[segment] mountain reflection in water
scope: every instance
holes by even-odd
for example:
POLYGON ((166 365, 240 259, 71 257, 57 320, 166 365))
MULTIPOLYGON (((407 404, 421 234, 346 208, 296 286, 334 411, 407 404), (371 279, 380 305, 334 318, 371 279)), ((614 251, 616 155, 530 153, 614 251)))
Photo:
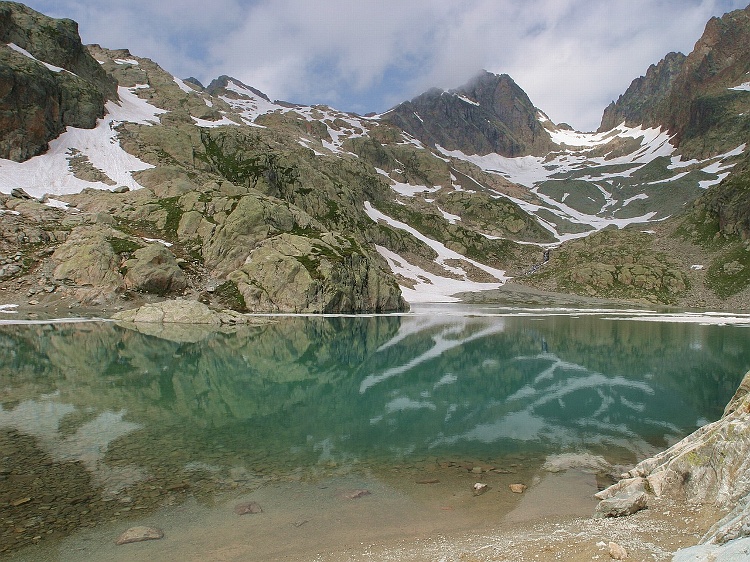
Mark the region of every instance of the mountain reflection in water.
POLYGON ((108 458, 119 458, 118 448, 126 449, 130 478, 146 473, 168 443, 179 443, 179 453, 170 457, 177 470, 189 465, 243 464, 301 468, 323 462, 388 462, 416 455, 478 456, 531 451, 540 455, 582 449, 631 451, 638 458, 675 441, 705 421, 715 419, 750 363, 745 328, 691 324, 645 323, 588 316, 503 317, 435 314, 344 318, 280 317, 230 333, 189 330, 150 335, 108 323, 56 324, 0 327, 0 424, 37 437, 42 448, 59 461, 76 459, 105 480, 127 486, 128 478, 113 474, 108 458))

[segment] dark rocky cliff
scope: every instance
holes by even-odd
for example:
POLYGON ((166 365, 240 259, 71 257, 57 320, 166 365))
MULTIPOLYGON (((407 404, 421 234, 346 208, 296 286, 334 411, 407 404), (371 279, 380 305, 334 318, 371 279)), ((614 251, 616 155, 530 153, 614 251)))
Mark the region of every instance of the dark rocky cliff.
POLYGON ((665 106, 675 80, 683 68, 686 58, 685 54, 673 52, 669 54, 656 65, 651 65, 645 75, 634 80, 623 95, 619 97, 617 102, 613 102, 605 109, 599 132, 610 130, 624 122, 629 126, 635 126, 644 124, 653 125, 657 124, 659 118, 666 110, 665 106))
POLYGON ((96 126, 96 120, 104 115, 106 100, 117 98, 117 83, 101 69, 99 64, 87 51, 81 42, 76 23, 71 20, 57 20, 38 13, 23 5, 12 2, 0 2, 0 157, 21 161, 46 151, 49 141, 57 137, 67 126, 90 128, 96 126), (28 52, 32 58, 8 46, 12 44, 28 52), (51 69, 48 64, 63 70, 51 69))

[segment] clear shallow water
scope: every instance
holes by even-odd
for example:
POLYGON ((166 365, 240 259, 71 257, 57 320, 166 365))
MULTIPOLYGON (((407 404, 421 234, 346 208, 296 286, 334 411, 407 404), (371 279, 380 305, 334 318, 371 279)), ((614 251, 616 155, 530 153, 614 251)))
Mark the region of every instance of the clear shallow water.
POLYGON ((231 493, 253 492, 280 480, 317 482, 332 476, 436 465, 468 468, 479 463, 532 472, 550 455, 572 452, 602 455, 611 463, 635 463, 719 416, 745 372, 750 370, 750 328, 742 325, 715 325, 667 320, 643 322, 626 313, 504 311, 490 308, 424 308, 405 316, 341 317, 270 317, 264 325, 242 328, 232 333, 208 332, 192 327, 141 326, 144 333, 105 322, 0 326, 0 507, 0 531, 13 547, 67 535, 75 529, 192 498, 208 504, 231 493))

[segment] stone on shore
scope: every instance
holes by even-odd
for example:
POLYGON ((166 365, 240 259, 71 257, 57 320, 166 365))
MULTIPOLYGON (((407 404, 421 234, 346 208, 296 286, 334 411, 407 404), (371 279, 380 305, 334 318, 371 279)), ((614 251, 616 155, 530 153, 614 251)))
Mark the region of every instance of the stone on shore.
POLYGON ((616 542, 609 542, 608 549, 609 547, 609 555, 611 559, 618 560, 625 560, 628 556, 627 550, 616 542))
POLYGON ((644 492, 630 494, 622 493, 600 501, 595 510, 594 518, 622 517, 630 515, 648 507, 648 495, 644 492))

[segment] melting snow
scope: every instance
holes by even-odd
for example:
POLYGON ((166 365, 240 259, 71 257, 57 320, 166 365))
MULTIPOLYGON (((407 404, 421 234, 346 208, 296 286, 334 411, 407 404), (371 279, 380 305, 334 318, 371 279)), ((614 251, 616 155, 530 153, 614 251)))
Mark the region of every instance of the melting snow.
POLYGON ((394 273, 415 281, 415 288, 401 287, 404 298, 410 303, 423 302, 454 302, 458 300, 450 295, 467 291, 480 291, 498 288, 508 279, 505 272, 477 262, 449 249, 439 242, 425 236, 409 225, 391 218, 374 208, 369 202, 365 202, 365 212, 375 222, 381 220, 393 227, 408 232, 431 248, 438 254, 435 263, 439 265, 448 273, 460 276, 457 279, 428 272, 406 260, 397 254, 381 246, 377 246, 377 250, 386 259, 394 273), (458 260, 469 263, 494 277, 499 282, 478 282, 469 280, 465 270, 445 263, 450 260, 458 260))
POLYGON ((194 90, 187 85, 184 81, 176 77, 172 77, 174 81, 181 90, 186 93, 195 93, 195 90, 194 90))
POLYGON ((111 101, 106 104, 108 114, 92 129, 67 128, 65 132, 49 143, 50 147, 46 154, 34 157, 22 163, 0 159, 0 192, 7 193, 18 186, 34 197, 41 197, 45 194, 64 194, 77 193, 86 188, 111 189, 115 187, 99 182, 89 182, 75 177, 70 169, 68 160, 71 149, 75 149, 88 158, 92 165, 102 171, 118 185, 123 185, 133 189, 142 188, 132 176, 133 172, 154 167, 120 148, 115 127, 122 121, 150 125, 165 111, 147 103, 128 89, 120 87, 118 91, 120 98, 120 103, 111 101))

